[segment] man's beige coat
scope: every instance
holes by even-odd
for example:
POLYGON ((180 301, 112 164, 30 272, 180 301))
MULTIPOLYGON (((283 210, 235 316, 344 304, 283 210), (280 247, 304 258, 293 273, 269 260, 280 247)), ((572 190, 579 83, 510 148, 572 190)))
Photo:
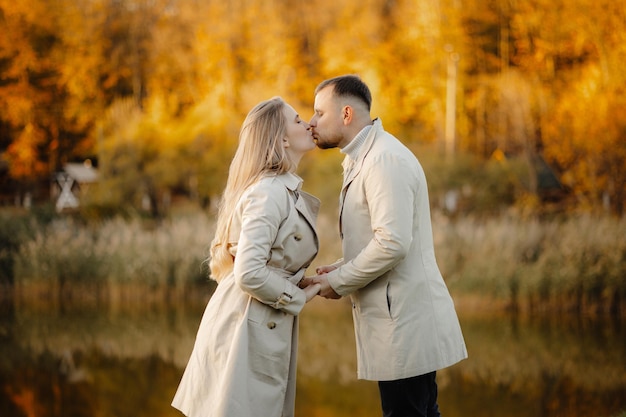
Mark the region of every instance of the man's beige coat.
POLYGON ((192 354, 172 403, 175 408, 192 417, 290 417, 294 415, 298 326, 297 316, 305 304, 305 293, 296 285, 318 252, 318 239, 314 228, 320 201, 305 193, 296 191, 302 181, 292 173, 278 176, 264 178, 245 193, 236 210, 231 227, 232 254, 235 258, 234 271, 220 282, 206 309, 200 324, 192 354))
POLYGON ((329 285, 341 296, 351 296, 356 337, 359 378, 380 381, 400 379, 424 374, 452 365, 468 356, 453 302, 435 259, 427 184, 423 170, 413 153, 394 137, 383 130, 381 120, 375 120, 352 169, 344 181, 340 199, 340 222, 344 259, 337 264, 342 266, 328 274, 329 285))

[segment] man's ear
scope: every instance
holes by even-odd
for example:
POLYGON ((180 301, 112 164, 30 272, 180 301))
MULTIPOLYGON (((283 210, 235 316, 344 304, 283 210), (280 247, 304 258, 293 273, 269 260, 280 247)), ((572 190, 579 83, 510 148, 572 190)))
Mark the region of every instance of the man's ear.
POLYGON ((350 124, 352 120, 354 111, 352 107, 348 105, 347 105, 342 108, 342 116, 343 124, 346 125, 350 124))

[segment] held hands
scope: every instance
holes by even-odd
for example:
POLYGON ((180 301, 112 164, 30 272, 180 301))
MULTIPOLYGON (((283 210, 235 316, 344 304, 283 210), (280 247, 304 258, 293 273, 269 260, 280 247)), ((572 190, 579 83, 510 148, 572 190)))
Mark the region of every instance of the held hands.
POLYGON ((318 284, 322 287, 320 287, 319 295, 328 299, 339 299, 342 297, 336 293, 329 283, 325 272, 323 274, 312 277, 314 284, 318 284))
MULTIPOLYGON (((310 301, 320 292, 321 286, 320 284, 313 284, 305 287, 303 289, 305 293, 306 297, 306 302, 310 301)), ((302 289, 302 281, 298 284, 300 285, 302 289)))
POLYGON ((300 281, 299 286, 304 289, 307 294, 307 300, 309 302, 307 290, 312 287, 315 288, 315 294, 317 294, 328 299, 338 299, 342 297, 336 293, 330 285, 325 274, 337 268, 336 267, 328 266, 322 266, 315 269, 318 275, 304 278, 300 281))

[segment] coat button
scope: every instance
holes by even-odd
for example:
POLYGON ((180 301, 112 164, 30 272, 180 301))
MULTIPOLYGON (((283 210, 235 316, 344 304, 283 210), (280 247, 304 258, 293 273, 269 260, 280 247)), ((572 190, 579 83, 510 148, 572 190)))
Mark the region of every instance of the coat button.
POLYGON ((276 327, 276 323, 274 322, 269 322, 268 321, 267 326, 270 329, 274 329, 276 327))
POLYGON ((296 234, 295 233, 294 238, 297 241, 301 241, 302 239, 302 235, 300 234, 296 234))

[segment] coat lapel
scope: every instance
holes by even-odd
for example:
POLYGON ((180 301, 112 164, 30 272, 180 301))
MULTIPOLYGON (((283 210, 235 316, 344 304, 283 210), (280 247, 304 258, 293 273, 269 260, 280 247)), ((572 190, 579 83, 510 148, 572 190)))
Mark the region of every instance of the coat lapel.
POLYGON ((320 206, 320 200, 313 196, 301 190, 302 179, 294 173, 285 173, 276 177, 281 180, 287 189, 289 193, 296 196, 294 206, 296 210, 300 213, 310 226, 313 231, 316 235, 316 243, 319 249, 319 240, 317 239, 316 226, 316 221, 320 206))
POLYGON ((343 207, 347 191, 351 183, 360 172, 363 166, 365 159, 373 144, 378 131, 382 129, 382 124, 380 119, 375 119, 371 130, 362 146, 361 156, 354 162, 352 167, 347 166, 349 163, 349 156, 346 155, 342 164, 346 173, 340 194, 339 209, 339 226, 341 239, 343 238, 342 225, 342 221, 343 207))
POLYGON ((302 215, 315 231, 316 218, 319 211, 320 203, 318 199, 307 193, 300 190, 295 205, 296 210, 302 215))

